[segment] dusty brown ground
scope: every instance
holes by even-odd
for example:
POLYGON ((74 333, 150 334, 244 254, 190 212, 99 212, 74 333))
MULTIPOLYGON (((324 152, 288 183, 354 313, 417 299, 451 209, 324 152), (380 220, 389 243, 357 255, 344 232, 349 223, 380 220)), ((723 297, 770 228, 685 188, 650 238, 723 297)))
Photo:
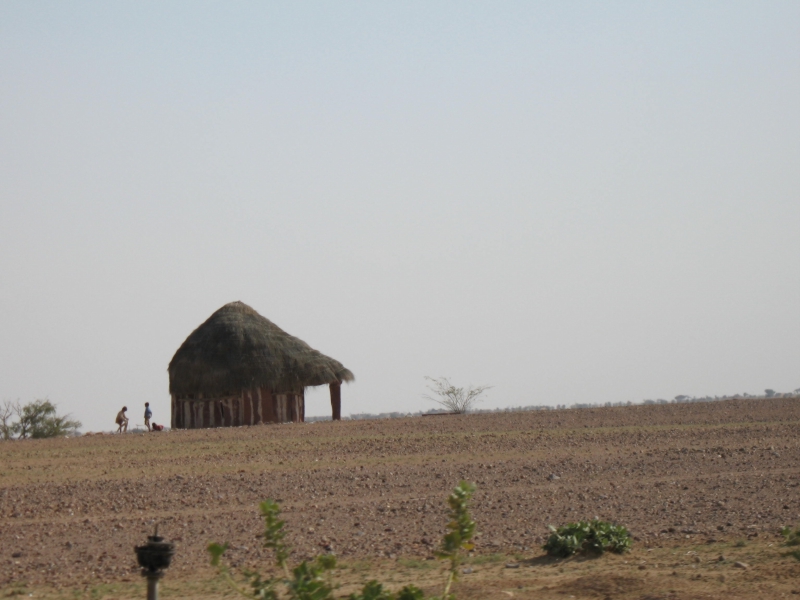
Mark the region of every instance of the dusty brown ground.
POLYGON ((165 598, 218 598, 229 594, 210 569, 204 548, 210 540, 231 542, 230 558, 236 566, 264 564, 269 555, 259 548, 257 502, 268 497, 280 499, 297 559, 313 555, 328 546, 341 558, 342 595, 373 576, 397 585, 414 581, 434 592, 441 580, 441 564, 430 558, 446 523, 444 499, 460 478, 478 483, 472 511, 479 527, 478 548, 456 588, 459 598, 621 598, 657 600, 700 598, 791 598, 800 593, 800 562, 785 556, 778 532, 782 525, 800 525, 800 399, 749 401, 433 417, 396 420, 324 423, 0 443, 0 596, 18 593, 35 597, 96 598, 144 597, 132 550, 158 522, 164 535, 178 543, 178 554, 164 584, 165 598), (636 537, 633 553, 590 560, 553 561, 540 551, 548 526, 595 516, 626 525, 636 537))

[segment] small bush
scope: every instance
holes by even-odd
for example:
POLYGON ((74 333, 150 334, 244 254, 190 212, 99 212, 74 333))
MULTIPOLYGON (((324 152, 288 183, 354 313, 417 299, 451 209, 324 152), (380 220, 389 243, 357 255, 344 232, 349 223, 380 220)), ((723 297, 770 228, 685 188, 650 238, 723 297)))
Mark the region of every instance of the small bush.
POLYGON ((364 587, 361 593, 357 594, 351 594, 347 600, 424 600, 424 594, 420 589, 413 585, 404 586, 396 595, 384 589, 382 584, 375 581, 370 581, 364 587))
MULTIPOLYGON (((796 546, 800 546, 800 527, 794 530, 789 527, 784 527, 781 532, 785 540, 784 545, 792 547, 796 546)), ((794 550, 789 552, 789 554, 798 560, 800 560, 800 550, 794 550)))
POLYGON ((557 529, 550 527, 551 534, 543 548, 551 556, 564 558, 577 554, 601 554, 606 551, 621 554, 629 550, 631 546, 630 534, 625 527, 594 519, 594 520, 568 524, 557 529))
POLYGON ((781 532, 785 540, 785 545, 790 546, 800 546, 800 527, 793 531, 790 527, 784 527, 781 532))

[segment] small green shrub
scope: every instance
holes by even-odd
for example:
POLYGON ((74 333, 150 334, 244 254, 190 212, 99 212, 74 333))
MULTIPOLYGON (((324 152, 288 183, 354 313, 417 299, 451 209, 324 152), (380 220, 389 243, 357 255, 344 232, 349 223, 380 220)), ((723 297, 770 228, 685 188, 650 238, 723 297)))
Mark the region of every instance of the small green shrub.
MULTIPOLYGON (((781 532, 785 540, 784 545, 792 547, 796 546, 800 546, 800 527, 794 530, 789 527, 784 527, 781 532)), ((789 554, 798 560, 800 560, 800 550, 794 550, 789 552, 789 554)))
POLYGON ((413 585, 404 586, 396 595, 384 589, 382 584, 374 580, 367 583, 360 594, 351 594, 347 600, 424 600, 424 593, 420 589, 413 585))
POLYGON ((557 529, 551 526, 551 534, 543 548, 551 556, 564 558, 577 554, 601 554, 606 551, 620 554, 629 550, 631 546, 630 534, 625 527, 594 519, 594 520, 568 524, 557 529))
POLYGON ((781 532, 785 540, 785 546, 800 546, 800 527, 793 531, 790 527, 784 527, 781 532))
MULTIPOLYGON (((211 543, 207 549, 211 557, 211 563, 237 592, 244 596, 264 600, 277 600, 282 597, 291 600, 332 600, 335 587, 329 573, 337 566, 334 555, 321 555, 311 562, 304 561, 290 570, 287 561, 291 552, 285 543, 284 521, 280 520, 280 508, 277 502, 268 500, 259 505, 265 523, 264 546, 273 550, 276 566, 283 572, 283 577, 264 577, 259 572, 243 571, 247 586, 240 585, 221 560, 229 544, 211 543), (284 586, 285 594, 279 593, 278 586, 284 586)), ((470 551, 473 547, 471 540, 475 533, 475 523, 468 513, 468 503, 475 490, 475 485, 462 481, 453 491, 448 498, 450 520, 437 557, 451 561, 442 597, 431 597, 429 600, 454 600, 449 590, 456 578, 462 550, 470 551)), ((347 600, 425 600, 424 592, 413 585, 406 586, 396 593, 385 590, 382 584, 376 581, 369 581, 359 594, 351 594, 347 600)))

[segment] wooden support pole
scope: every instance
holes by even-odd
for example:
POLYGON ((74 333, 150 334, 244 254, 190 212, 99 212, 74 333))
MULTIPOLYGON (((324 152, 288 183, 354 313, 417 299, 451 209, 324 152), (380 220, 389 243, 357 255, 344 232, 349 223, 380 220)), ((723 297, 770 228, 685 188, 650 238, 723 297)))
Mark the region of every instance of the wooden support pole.
POLYGON ((335 421, 341 420, 341 386, 339 382, 335 382, 329 384, 332 409, 332 419, 335 421))

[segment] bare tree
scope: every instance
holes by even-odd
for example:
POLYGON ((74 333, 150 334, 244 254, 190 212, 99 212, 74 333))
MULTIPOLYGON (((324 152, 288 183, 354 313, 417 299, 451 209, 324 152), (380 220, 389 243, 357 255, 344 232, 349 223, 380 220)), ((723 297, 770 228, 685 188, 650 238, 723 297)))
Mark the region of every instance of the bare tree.
POLYGON ((12 421, 13 417, 18 416, 21 411, 21 407, 18 401, 14 402, 5 399, 0 407, 0 439, 5 440, 12 440, 15 430, 14 424, 12 421))
POLYGON ((485 385, 464 387, 455 387, 446 377, 434 378, 426 376, 425 379, 431 383, 427 387, 434 395, 422 395, 426 399, 435 402, 452 412, 461 414, 470 411, 476 403, 482 400, 481 396, 483 392, 492 387, 485 385))

